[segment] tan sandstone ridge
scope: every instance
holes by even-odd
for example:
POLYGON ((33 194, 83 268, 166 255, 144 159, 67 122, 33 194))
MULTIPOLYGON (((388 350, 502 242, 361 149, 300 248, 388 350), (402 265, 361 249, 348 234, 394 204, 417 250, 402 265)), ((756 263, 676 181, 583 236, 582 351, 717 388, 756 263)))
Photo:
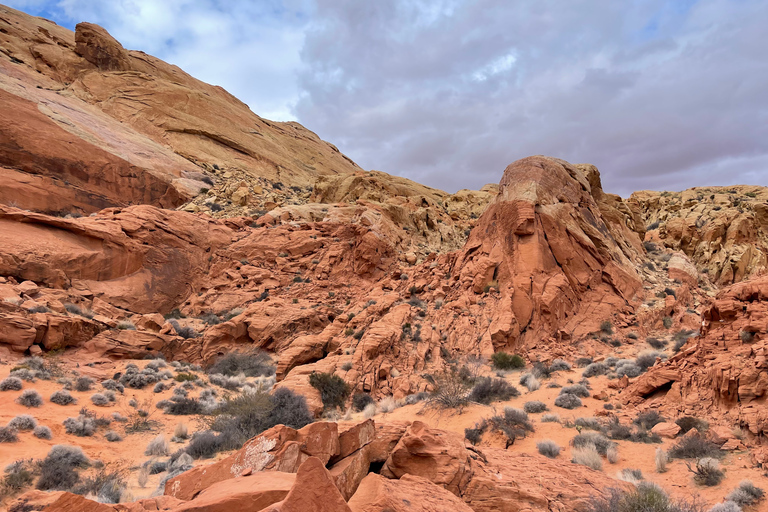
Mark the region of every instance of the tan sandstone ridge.
POLYGON ((642 191, 633 193, 629 201, 638 205, 648 226, 654 226, 649 231, 650 238, 661 242, 668 247, 687 254, 700 272, 706 273, 713 282, 719 285, 728 285, 765 272, 768 267, 768 189, 760 186, 732 186, 728 187, 695 187, 678 193, 642 191))

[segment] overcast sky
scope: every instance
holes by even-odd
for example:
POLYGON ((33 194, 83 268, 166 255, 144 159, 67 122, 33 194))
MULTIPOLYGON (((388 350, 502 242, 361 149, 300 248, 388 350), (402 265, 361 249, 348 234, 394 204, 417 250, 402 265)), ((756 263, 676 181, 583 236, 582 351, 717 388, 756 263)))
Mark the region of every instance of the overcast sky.
POLYGON ((599 166, 605 189, 625 196, 637 189, 678 190, 693 186, 768 183, 768 0, 281 0, 46 0, 9 0, 12 7, 46 17, 72 29, 79 20, 104 25, 126 48, 142 50, 178 65, 199 79, 225 87, 263 117, 279 120, 295 119, 333 143, 363 167, 401 175, 451 192, 498 182, 506 165, 529 154, 545 154, 599 166))

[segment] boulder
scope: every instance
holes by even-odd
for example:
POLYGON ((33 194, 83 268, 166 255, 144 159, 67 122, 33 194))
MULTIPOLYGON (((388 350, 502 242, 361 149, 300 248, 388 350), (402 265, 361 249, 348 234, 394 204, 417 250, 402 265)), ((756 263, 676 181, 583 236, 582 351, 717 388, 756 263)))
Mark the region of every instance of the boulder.
POLYGON ((460 499, 450 492, 426 479, 415 475, 405 475, 398 480, 390 480, 372 472, 364 478, 357 491, 348 503, 350 509, 355 512, 473 512, 471 508, 460 499))
POLYGON ((417 475, 444 487, 458 496, 460 488, 464 486, 469 476, 469 455, 464 446, 464 440, 457 434, 431 428, 419 421, 415 421, 408 428, 387 459, 380 474, 389 478, 400 478, 405 474, 417 475))
POLYGON ((176 512, 229 512, 251 510, 257 511, 281 501, 286 497, 296 481, 297 474, 272 471, 268 472, 258 472, 248 476, 238 477, 215 483, 204 490, 193 499, 173 509, 176 512))
POLYGON ((280 502, 262 509, 262 512, 351 512, 346 502, 336 487, 331 476, 321 460, 315 457, 310 457, 299 467, 294 485, 284 500, 280 502))
POLYGON ((35 342, 37 334, 34 324, 31 320, 20 315, 0 313, 0 344, 7 345, 12 351, 23 353, 35 342))
POLYGON ((664 438, 674 439, 677 436, 681 429, 676 423, 668 422, 662 422, 655 425, 651 430, 652 433, 664 438))

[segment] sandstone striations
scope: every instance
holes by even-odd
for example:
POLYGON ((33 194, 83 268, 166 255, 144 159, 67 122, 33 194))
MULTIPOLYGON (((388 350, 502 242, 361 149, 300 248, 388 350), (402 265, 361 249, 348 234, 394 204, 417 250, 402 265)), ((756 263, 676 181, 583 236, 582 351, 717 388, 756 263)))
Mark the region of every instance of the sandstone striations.
MULTIPOLYGON (((604 192, 597 167, 539 155, 512 162, 495 184, 451 194, 378 171, 366 171, 300 124, 266 121, 221 88, 200 82, 176 67, 123 46, 100 26, 81 22, 73 32, 0 5, 0 401, 2 457, 1 506, 13 502, 13 510, 174 511, 558 511, 585 510, 591 497, 630 487, 641 475, 687 498, 694 489, 686 463, 661 457, 684 435, 688 440, 700 430, 725 451, 726 481, 730 487, 767 466, 768 320, 768 188, 747 186, 694 188, 680 193, 637 192, 628 199, 604 192), (82 447, 92 461, 70 465, 67 482, 42 486, 44 457, 62 443, 82 447), (605 448, 586 461, 577 440, 605 448)), ((698 489, 709 506, 725 498, 725 489, 698 489)))

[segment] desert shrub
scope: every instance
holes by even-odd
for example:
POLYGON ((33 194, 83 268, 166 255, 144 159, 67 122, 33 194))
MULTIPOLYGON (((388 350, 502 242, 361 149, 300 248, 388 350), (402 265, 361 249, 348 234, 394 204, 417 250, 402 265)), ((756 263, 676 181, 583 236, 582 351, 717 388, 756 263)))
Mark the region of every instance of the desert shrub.
POLYGON ((691 435, 680 438, 680 441, 669 450, 669 456, 672 458, 684 459, 722 457, 724 454, 719 446, 699 435, 691 435))
POLYGON ((169 449, 168 442, 162 434, 160 434, 152 440, 147 446, 145 450, 145 456, 164 456, 168 455, 169 449))
POLYGON ((616 367, 616 374, 618 378, 625 376, 629 378, 634 378, 638 376, 643 373, 643 369, 632 362, 626 363, 619 366, 618 364, 616 367))
POLYGON ((558 444, 551 440, 542 440, 536 444, 537 449, 539 453, 549 458, 556 458, 560 454, 561 448, 558 444))
POLYGON ((562 359, 556 359, 552 361, 549 367, 550 372, 561 371, 567 371, 572 368, 571 364, 562 359))
POLYGON ((103 467, 96 474, 82 479, 72 488, 72 493, 83 495, 96 495, 96 500, 100 503, 119 503, 126 486, 124 479, 119 471, 108 471, 103 467))
POLYGON ((582 374, 583 377, 588 378, 606 374, 608 370, 607 366, 603 363, 598 362, 589 364, 584 370, 582 374))
POLYGON ((0 443, 9 443, 18 441, 18 432, 15 428, 8 426, 0 427, 0 443))
POLYGON ((529 401, 525 402, 523 408, 526 413, 539 413, 544 412, 548 410, 548 408, 546 404, 540 401, 529 401))
POLYGON ((665 421, 665 419, 655 410, 650 410, 639 414, 634 418, 633 423, 638 426, 650 430, 656 425, 665 421))
POLYGON ((21 378, 10 376, 0 381, 0 391, 17 391, 21 390, 23 386, 21 378))
POLYGON ((635 360, 635 364, 640 367, 644 371, 651 367, 655 364, 657 358, 666 359, 666 356, 662 353, 654 351, 650 351, 646 352, 643 352, 637 356, 635 360))
POLYGON ((732 501, 729 500, 715 505, 707 512, 742 512, 742 508, 739 505, 732 501))
POLYGON ((571 410, 582 406, 581 399, 575 395, 568 393, 560 394, 555 400, 555 406, 571 410))
POLYGON ((610 320, 606 320, 602 322, 601 321, 600 328, 601 332, 603 332, 607 334, 612 334, 613 332, 613 328, 612 324, 610 320))
POLYGON ((66 433, 75 435, 81 437, 86 437, 91 436, 95 433, 97 426, 94 418, 82 414, 77 417, 71 417, 66 419, 63 423, 66 433))
POLYGON ((593 497, 587 512, 704 512, 703 506, 697 498, 692 501, 683 500, 672 502, 664 491, 658 485, 648 482, 640 482, 630 490, 608 489, 606 493, 600 496, 593 497))
POLYGON ((426 379, 434 386, 427 401, 427 406, 439 408, 460 408, 467 404, 469 395, 471 391, 471 383, 467 381, 459 370, 458 371, 455 366, 451 366, 437 375, 425 375, 426 379))
POLYGON ((574 384, 561 388, 560 394, 564 394, 568 393, 582 398, 588 398, 590 395, 590 393, 586 386, 579 384, 574 384))
POLYGON ((193 459, 208 458, 212 457, 221 450, 223 435, 214 433, 213 431, 201 431, 194 434, 189 444, 186 449, 186 453, 190 455, 193 459))
POLYGON ((381 399, 378 403, 377 410, 382 413, 389 413, 393 411, 399 407, 398 403, 394 399, 393 397, 389 396, 381 399))
POLYGON ((587 357, 580 357, 582 358, 577 358, 575 361, 575 365, 578 367, 586 367, 594 361, 591 358, 587 357))
POLYGON ((610 464, 614 464, 618 462, 619 458, 618 453, 618 449, 617 445, 613 444, 613 445, 609 446, 606 452, 606 458, 610 464))
POLYGON ((60 405, 67 405, 77 403, 77 399, 72 396, 69 391, 65 390, 58 390, 51 394, 49 398, 51 402, 60 405))
POLYGON ((189 326, 182 327, 176 319, 169 319, 167 323, 170 323, 174 329, 177 335, 185 339, 193 339, 199 337, 200 335, 193 327, 189 326))
POLYGON ((669 460, 667 453, 660 447, 657 447, 655 454, 655 461, 656 471, 659 473, 665 473, 667 470, 667 464, 669 460))
POLYGON ((93 404, 97 406, 101 406, 101 407, 110 405, 110 401, 108 397, 101 393, 95 393, 90 397, 93 404))
POLYGON ((67 303, 64 305, 67 312, 77 315, 82 316, 86 318, 91 319, 95 316, 94 312, 86 308, 82 308, 79 306, 71 303, 67 303))
POLYGON ((218 373, 227 376, 235 376, 241 374, 250 377, 270 376, 275 373, 275 369, 269 356, 266 352, 259 350, 244 352, 233 352, 226 355, 217 360, 212 366, 207 369, 208 374, 218 373))
POLYGON ((465 428, 465 437, 471 444, 476 445, 481 439, 483 433, 487 427, 487 422, 482 422, 484 423, 474 425, 476 427, 469 428, 465 428))
POLYGON ((513 443, 516 438, 525 438, 528 432, 533 432, 534 428, 528 418, 528 415, 523 410, 510 407, 505 407, 502 415, 495 415, 487 421, 489 427, 497 429, 503 432, 507 438, 509 443, 513 443))
POLYGON ((135 389, 142 389, 146 386, 155 383, 160 380, 157 372, 151 368, 146 368, 140 371, 135 365, 130 364, 127 365, 124 373, 120 378, 119 382, 123 385, 135 389))
POLYGON ((497 378, 483 377, 478 378, 469 395, 468 400, 474 402, 485 404, 489 404, 494 401, 505 401, 520 395, 519 391, 505 380, 497 378))
POLYGON ((576 464, 584 465, 594 470, 602 470, 602 459, 600 455, 597 451, 594 445, 584 445, 586 446, 575 448, 571 451, 572 462, 576 464))
POLYGON ((405 403, 410 405, 427 400, 431 396, 426 392, 420 392, 414 393, 409 395, 405 397, 405 403))
POLYGON ((16 368, 11 371, 9 376, 23 380, 29 382, 36 382, 36 373, 28 368, 24 367, 22 368, 16 368))
POLYGON ((517 369, 525 367, 525 362, 523 358, 516 354, 512 355, 502 351, 494 353, 491 359, 492 364, 496 369, 503 370, 517 369))
POLYGON ((35 390, 30 389, 22 392, 22 394, 15 400, 19 404, 29 408, 34 407, 39 407, 43 404, 43 400, 41 395, 35 390))
POLYGON ((376 404, 375 403, 371 403, 366 406, 363 411, 364 418, 367 419, 373 418, 376 414, 377 410, 376 404))
POLYGON ((33 434, 36 438, 48 440, 52 439, 52 433, 51 429, 47 426, 42 425, 38 425, 33 429, 33 434))
POLYGON ((337 375, 330 373, 313 372, 309 377, 309 381, 310 385, 320 392, 322 402, 325 409, 342 408, 350 392, 349 388, 345 381, 337 375))
POLYGON ((585 429, 598 431, 602 431, 602 426, 597 418, 591 417, 585 418, 577 418, 574 423, 578 427, 585 429))
POLYGON ((79 479, 76 469, 89 466, 89 461, 80 448, 66 445, 54 445, 47 455, 41 462, 39 466, 40 474, 36 485, 37 489, 44 490, 68 490, 72 489, 79 479))
POLYGON ((187 439, 188 437, 188 428, 186 424, 182 423, 178 423, 175 428, 174 431, 174 438, 181 439, 187 439))
POLYGON ((547 379, 551 377, 552 371, 549 366, 541 362, 538 361, 533 363, 533 368, 532 372, 533 376, 539 379, 547 379))
POLYGON ((104 389, 122 393, 124 392, 124 386, 117 381, 110 379, 102 381, 101 385, 104 389))
MULTIPOLYGON (((241 395, 224 401, 215 412, 215 416, 210 425, 213 431, 220 432, 221 436, 217 437, 218 449, 223 450, 240 448, 245 441, 278 424, 283 424, 292 428, 299 429, 312 422, 313 418, 307 407, 305 398, 286 388, 279 388, 271 395, 261 392, 241 395)), ((209 439, 200 441, 201 446, 208 444, 209 439)))
POLYGON ((571 442, 574 448, 580 448, 589 445, 594 446, 599 454, 605 456, 609 447, 616 445, 604 435, 597 432, 586 432, 576 435, 571 442))
POLYGON ((177 382, 192 382, 196 381, 200 378, 193 373, 187 372, 180 372, 175 375, 174 380, 177 382))
POLYGON ((764 497, 764 491, 760 488, 756 487, 750 480, 745 480, 740 482, 739 486, 726 496, 726 500, 731 501, 742 507, 756 504, 764 497))
POLYGON ((550 413, 542 415, 541 420, 542 423, 552 422, 554 423, 558 423, 560 422, 560 418, 558 414, 554 413, 550 413))
POLYGON ((123 438, 116 432, 111 430, 106 432, 104 436, 107 441, 112 442, 121 442, 123 438))
POLYGON ((666 340, 662 340, 654 337, 649 337, 646 339, 646 343, 656 350, 660 350, 667 346, 668 342, 666 340))
POLYGON ((673 323, 673 319, 669 316, 664 316, 662 320, 662 325, 663 323, 664 328, 668 329, 671 328, 671 327, 673 323))
POLYGON ((34 479, 34 467, 32 467, 32 461, 26 460, 17 460, 4 468, 4 476, 0 481, 0 497, 18 493, 33 483, 34 479))
POLYGON ((165 391, 166 388, 164 383, 160 382, 159 382, 157 383, 156 383, 153 389, 153 392, 156 393, 160 393, 164 391, 165 391))
POLYGON ((625 440, 630 439, 632 435, 632 431, 630 427, 625 425, 621 424, 618 418, 614 416, 609 422, 605 430, 606 435, 611 439, 618 440, 625 440))
POLYGON ((374 403, 374 399, 367 393, 355 393, 352 400, 352 406, 355 411, 359 412, 363 410, 368 405, 374 403))
POLYGON ((92 387, 94 383, 93 379, 89 377, 85 376, 80 376, 75 382, 74 387, 76 391, 84 392, 89 391, 92 387))
POLYGON ((25 414, 23 415, 19 415, 10 420, 7 426, 15 429, 21 431, 26 431, 33 430, 37 426, 37 422, 35 418, 30 415, 25 414))
POLYGON ((700 432, 705 432, 708 428, 708 423, 704 420, 695 417, 689 416, 678 418, 675 422, 681 429, 681 433, 685 434, 691 430, 691 429, 695 429, 700 432))
POLYGON ((644 480, 644 478, 641 469, 634 469, 626 468, 621 471, 619 478, 624 481, 635 483, 644 480))
POLYGON ((186 389, 182 387, 178 387, 173 390, 173 394, 172 398, 174 399, 179 398, 185 398, 187 397, 189 393, 186 389))
POLYGON ((755 334, 754 332, 744 330, 740 330, 740 337, 741 341, 746 343, 750 343, 754 340, 755 334))
POLYGON ((724 472, 719 468, 719 463, 716 459, 709 457, 705 457, 697 460, 695 468, 691 468, 690 464, 686 464, 688 468, 694 475, 694 481, 700 485, 711 486, 717 486, 724 478, 724 472))
POLYGON ((166 414, 177 415, 191 415, 202 414, 202 408, 198 399, 194 398, 188 398, 184 396, 174 395, 168 402, 164 410, 166 414))
POLYGON ((527 374, 524 385, 530 392, 536 391, 536 390, 540 389, 541 384, 539 380, 537 379, 535 375, 531 374, 527 374))

